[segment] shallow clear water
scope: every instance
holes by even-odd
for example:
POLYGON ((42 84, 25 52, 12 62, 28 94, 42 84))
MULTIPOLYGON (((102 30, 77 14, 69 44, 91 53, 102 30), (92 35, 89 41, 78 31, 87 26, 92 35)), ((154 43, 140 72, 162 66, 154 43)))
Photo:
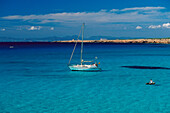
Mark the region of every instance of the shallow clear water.
MULTIPOLYGON (((100 61, 100 67, 104 70, 101 72, 73 72, 68 69, 67 64, 74 45, 72 44, 26 44, 14 45, 13 49, 9 49, 9 44, 0 46, 0 112, 22 113, 35 112, 45 112, 76 113, 87 113, 85 112, 94 113, 109 113, 113 112, 124 113, 151 113, 155 112, 157 113, 162 112, 166 113, 170 112, 170 62, 170 45, 138 44, 84 44, 84 53, 83 57, 88 60, 98 56, 98 61, 100 61), (145 85, 151 78, 157 85, 145 85), (124 66, 146 66, 146 68, 135 68, 121 67, 124 66), (151 69, 148 67, 162 67, 159 69, 151 69)), ((80 60, 80 54, 79 50, 80 44, 78 47, 73 58, 72 63, 78 63, 80 60)))

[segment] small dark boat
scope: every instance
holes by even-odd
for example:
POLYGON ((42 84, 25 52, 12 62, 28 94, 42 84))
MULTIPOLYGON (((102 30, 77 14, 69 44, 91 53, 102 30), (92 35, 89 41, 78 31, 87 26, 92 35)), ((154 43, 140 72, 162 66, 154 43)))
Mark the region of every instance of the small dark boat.
POLYGON ((154 85, 156 83, 154 82, 152 83, 146 83, 146 85, 154 85))

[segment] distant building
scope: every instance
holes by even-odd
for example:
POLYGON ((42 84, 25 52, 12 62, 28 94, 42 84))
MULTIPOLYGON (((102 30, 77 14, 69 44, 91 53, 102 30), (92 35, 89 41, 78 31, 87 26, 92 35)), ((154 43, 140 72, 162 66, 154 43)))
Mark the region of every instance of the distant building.
POLYGON ((106 40, 108 39, 100 38, 100 40, 106 40))

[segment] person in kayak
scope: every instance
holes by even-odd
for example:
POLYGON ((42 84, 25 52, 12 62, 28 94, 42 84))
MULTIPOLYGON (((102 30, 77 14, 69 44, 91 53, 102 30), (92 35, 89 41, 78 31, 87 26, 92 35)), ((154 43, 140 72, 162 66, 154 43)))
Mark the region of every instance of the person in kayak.
POLYGON ((149 84, 152 84, 153 83, 152 79, 150 79, 149 84))

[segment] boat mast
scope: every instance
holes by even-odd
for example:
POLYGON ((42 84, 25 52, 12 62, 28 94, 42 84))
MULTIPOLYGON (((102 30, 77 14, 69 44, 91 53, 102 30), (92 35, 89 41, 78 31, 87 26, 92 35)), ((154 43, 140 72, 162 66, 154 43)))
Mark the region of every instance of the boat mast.
POLYGON ((81 50, 81 66, 83 62, 82 56, 83 52, 83 44, 84 32, 84 27, 85 23, 83 23, 82 30, 82 37, 81 50))

